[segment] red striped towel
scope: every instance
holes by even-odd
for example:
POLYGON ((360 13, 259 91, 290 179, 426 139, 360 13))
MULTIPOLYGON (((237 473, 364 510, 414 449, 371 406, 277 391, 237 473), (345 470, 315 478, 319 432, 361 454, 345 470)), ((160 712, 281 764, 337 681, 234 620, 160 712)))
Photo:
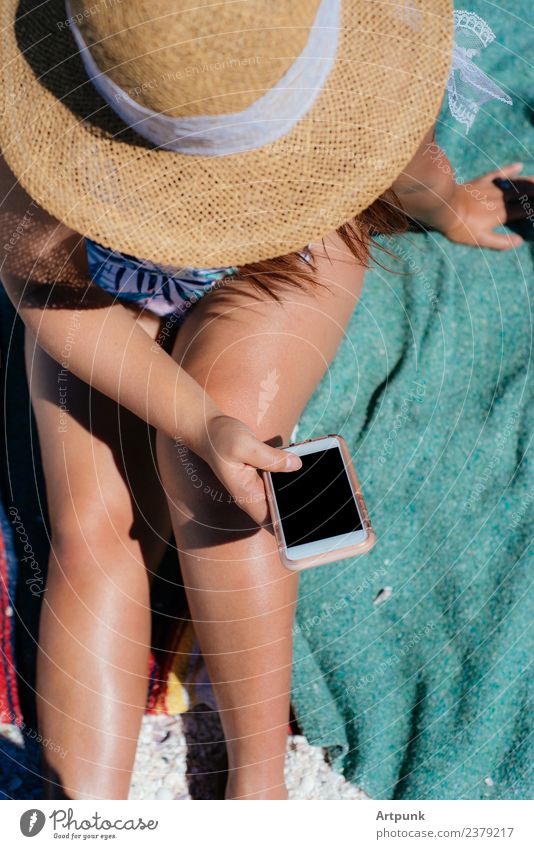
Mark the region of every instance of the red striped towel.
POLYGON ((16 576, 16 561, 11 538, 11 531, 0 501, 0 722, 21 725, 22 717, 18 696, 15 667, 14 646, 14 599, 16 576))

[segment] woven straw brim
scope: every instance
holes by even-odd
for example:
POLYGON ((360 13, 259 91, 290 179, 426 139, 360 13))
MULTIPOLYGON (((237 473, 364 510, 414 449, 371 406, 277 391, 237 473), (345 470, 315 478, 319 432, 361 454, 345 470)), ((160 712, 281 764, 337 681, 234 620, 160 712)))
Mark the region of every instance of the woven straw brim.
POLYGON ((1 0, 0 23, 4 83, 0 88, 0 145, 7 162, 27 192, 50 213, 76 231, 114 249, 164 264, 202 267, 240 265, 289 253, 327 234, 369 206, 394 181, 415 154, 423 136, 437 116, 444 92, 452 52, 452 3, 447 0, 418 2, 417 26, 411 26, 400 13, 408 4, 343 0, 342 27, 335 64, 321 93, 306 116, 284 137, 257 150, 220 157, 192 156, 156 149, 123 123, 89 83, 66 21, 63 0, 1 0))

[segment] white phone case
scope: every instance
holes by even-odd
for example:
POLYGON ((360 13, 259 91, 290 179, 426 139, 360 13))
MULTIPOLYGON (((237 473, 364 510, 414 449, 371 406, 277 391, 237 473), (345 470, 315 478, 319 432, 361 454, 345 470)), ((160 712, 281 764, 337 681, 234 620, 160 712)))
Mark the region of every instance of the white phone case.
MULTIPOLYGON (((296 571, 366 553, 374 546, 376 539, 346 441, 339 434, 330 434, 326 437, 337 439, 347 472, 351 483, 362 522, 362 526, 366 533, 366 538, 359 543, 299 559, 292 559, 288 558, 277 507, 275 494, 270 473, 264 471, 263 475, 265 483, 266 494, 272 521, 274 534, 276 539, 282 563, 290 570, 296 571)), ((287 448, 325 440, 325 436, 290 444, 287 448)))

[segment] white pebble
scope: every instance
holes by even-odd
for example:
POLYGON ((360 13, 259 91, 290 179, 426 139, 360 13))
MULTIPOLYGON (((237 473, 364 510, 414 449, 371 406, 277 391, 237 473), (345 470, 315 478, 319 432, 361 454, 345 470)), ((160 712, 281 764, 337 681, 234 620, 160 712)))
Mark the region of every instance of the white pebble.
POLYGON ((390 598, 393 592, 392 587, 387 586, 380 590, 375 598, 373 604, 376 605, 382 604, 390 598))
POLYGON ((310 774, 306 774, 303 778, 300 783, 299 788, 300 792, 305 796, 309 795, 314 791, 315 783, 314 776, 310 774))
POLYGON ((174 799, 174 794, 169 787, 163 786, 158 789, 156 793, 156 799, 161 800, 169 800, 174 799))

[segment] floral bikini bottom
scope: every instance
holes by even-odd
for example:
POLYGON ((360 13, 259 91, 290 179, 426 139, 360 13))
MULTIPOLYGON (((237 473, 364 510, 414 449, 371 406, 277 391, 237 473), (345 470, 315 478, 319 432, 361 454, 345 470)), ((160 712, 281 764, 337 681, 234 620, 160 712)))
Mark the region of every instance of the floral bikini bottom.
POLYGON ((147 260, 140 259, 118 251, 109 249, 86 237, 85 242, 87 250, 89 272, 93 282, 120 300, 132 302, 161 316, 166 316, 177 313, 179 318, 187 309, 225 277, 235 274, 238 269, 234 267, 224 268, 178 268, 157 265, 147 260))
MULTIPOLYGON (((109 293, 121 300, 132 302, 160 316, 172 316, 178 320, 184 317, 189 308, 225 278, 236 274, 240 270, 236 267, 205 268, 177 267, 156 265, 150 261, 136 258, 118 251, 106 248, 89 238, 85 238, 90 276, 94 282, 109 293)), ((298 253, 306 262, 311 262, 311 254, 307 248, 298 253)))

